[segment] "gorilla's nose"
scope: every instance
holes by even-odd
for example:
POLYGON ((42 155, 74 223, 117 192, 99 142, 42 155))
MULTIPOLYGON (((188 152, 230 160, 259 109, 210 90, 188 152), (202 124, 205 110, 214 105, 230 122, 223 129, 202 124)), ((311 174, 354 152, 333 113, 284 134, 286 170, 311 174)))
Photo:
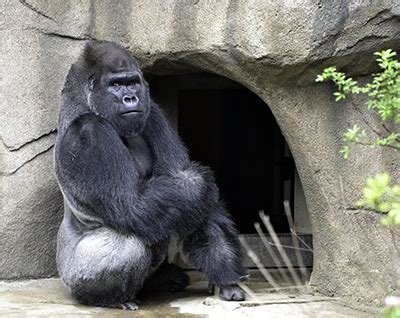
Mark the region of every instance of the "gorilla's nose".
POLYGON ((131 108, 135 108, 137 106, 138 102, 138 98, 135 96, 133 96, 125 95, 122 99, 123 104, 128 107, 131 108))

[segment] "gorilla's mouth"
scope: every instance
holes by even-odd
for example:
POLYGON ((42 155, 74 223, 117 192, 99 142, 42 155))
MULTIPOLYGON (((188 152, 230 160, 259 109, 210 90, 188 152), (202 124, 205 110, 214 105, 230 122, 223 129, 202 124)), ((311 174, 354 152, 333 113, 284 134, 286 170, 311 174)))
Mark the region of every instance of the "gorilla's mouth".
POLYGON ((128 110, 130 111, 126 111, 119 114, 122 116, 127 116, 137 114, 139 114, 143 112, 139 110, 128 110))

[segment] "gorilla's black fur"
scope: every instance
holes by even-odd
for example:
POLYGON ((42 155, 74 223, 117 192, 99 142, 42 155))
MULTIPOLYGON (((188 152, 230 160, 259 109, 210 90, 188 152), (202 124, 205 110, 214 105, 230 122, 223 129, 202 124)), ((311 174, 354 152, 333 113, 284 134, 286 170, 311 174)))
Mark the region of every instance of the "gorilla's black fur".
POLYGON ((245 273, 241 265, 237 233, 219 198, 219 194, 211 171, 207 168, 191 162, 186 149, 156 104, 150 99, 148 86, 136 62, 127 51, 117 44, 109 42, 88 42, 77 62, 73 64, 67 76, 63 91, 63 101, 59 118, 59 132, 55 149, 55 171, 65 200, 65 211, 58 237, 57 260, 60 276, 73 295, 82 303, 92 305, 136 309, 135 297, 142 288, 147 289, 156 284, 160 288, 180 289, 188 284, 188 277, 176 267, 165 262, 166 249, 171 236, 176 236, 183 242, 183 249, 194 266, 205 274, 211 284, 221 286, 221 296, 228 300, 244 300, 243 291, 236 285, 245 273))

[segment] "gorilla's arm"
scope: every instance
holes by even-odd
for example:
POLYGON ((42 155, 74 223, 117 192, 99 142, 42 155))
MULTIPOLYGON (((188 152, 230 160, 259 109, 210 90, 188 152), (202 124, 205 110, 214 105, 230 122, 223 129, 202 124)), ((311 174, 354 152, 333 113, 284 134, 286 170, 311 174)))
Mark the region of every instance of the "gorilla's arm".
POLYGON ((151 111, 147 120, 146 126, 143 132, 143 136, 147 141, 152 150, 155 157, 155 161, 154 174, 162 174, 168 171, 180 170, 187 169, 190 165, 190 161, 187 150, 181 141, 176 131, 171 127, 164 114, 153 101, 151 104, 151 111))
POLYGON ((180 233, 191 232, 203 221, 202 212, 194 208, 203 197, 201 192, 205 189, 204 180, 197 169, 195 174, 191 169, 180 171, 173 171, 168 175, 160 175, 149 180, 144 185, 140 185, 134 162, 129 152, 122 142, 120 137, 109 122, 91 113, 87 113, 75 119, 65 133, 61 136, 56 148, 56 171, 63 193, 74 208, 82 213, 99 217, 103 220, 104 224, 123 232, 130 232, 142 237, 146 241, 152 244, 167 238, 176 231, 180 233))
MULTIPOLYGON (((218 201, 219 199, 219 191, 215 181, 215 177, 210 168, 190 161, 187 149, 182 142, 178 134, 170 125, 164 114, 156 104, 152 101, 151 110, 143 134, 148 143, 151 148, 155 158, 154 175, 162 175, 171 171, 187 170, 189 166, 195 172, 199 173, 205 181, 205 196, 198 206, 201 214, 209 210, 208 205, 218 201)), ((203 216, 199 214, 200 219, 203 216)))

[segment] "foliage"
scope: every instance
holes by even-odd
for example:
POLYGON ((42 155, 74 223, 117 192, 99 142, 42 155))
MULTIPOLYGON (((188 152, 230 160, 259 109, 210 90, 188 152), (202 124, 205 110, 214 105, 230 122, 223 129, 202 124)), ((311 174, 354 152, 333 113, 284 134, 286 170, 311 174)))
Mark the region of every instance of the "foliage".
MULTIPOLYGON (((359 86, 358 82, 349 77, 347 78, 344 73, 338 72, 335 66, 326 68, 322 74, 317 76, 316 82, 322 82, 330 79, 338 86, 338 91, 334 93, 337 102, 345 99, 351 94, 367 94, 370 98, 367 103, 367 108, 374 111, 379 115, 383 122, 393 121, 396 124, 400 124, 400 62, 395 59, 396 53, 390 49, 380 52, 376 52, 378 64, 382 70, 381 72, 373 75, 373 81, 364 86, 359 86)), ((388 133, 386 136, 378 136, 373 142, 367 138, 365 130, 361 130, 357 124, 344 134, 343 138, 349 144, 360 144, 370 146, 382 146, 391 147, 400 150, 400 134, 396 132, 392 132, 385 128, 388 133)), ((351 149, 348 145, 346 150, 341 149, 346 159, 348 158, 351 149)))
MULTIPOLYGON (((347 143, 340 151, 343 155, 345 159, 348 159, 352 151, 352 145, 361 145, 369 147, 381 146, 400 150, 400 133, 389 129, 385 124, 389 122, 397 128, 400 123, 400 62, 395 58, 397 53, 389 49, 375 53, 381 72, 373 75, 372 82, 360 87, 357 81, 338 71, 335 66, 326 68, 322 74, 317 77, 316 82, 322 82, 328 80, 332 80, 336 85, 338 89, 334 94, 336 102, 346 99, 350 94, 366 94, 369 98, 366 105, 369 110, 376 112, 382 121, 382 126, 386 132, 384 135, 372 128, 376 138, 368 136, 366 130, 361 128, 356 124, 343 134, 343 140, 347 143)), ((363 198, 357 203, 361 206, 372 209, 378 212, 387 213, 386 217, 382 219, 382 224, 387 225, 396 225, 400 226, 400 185, 390 185, 391 178, 388 173, 383 173, 367 179, 366 184, 363 190, 363 198)))
POLYGON ((366 206, 382 213, 388 213, 386 217, 382 219, 382 225, 395 225, 400 226, 400 184, 390 186, 391 176, 387 173, 383 173, 375 176, 367 178, 365 186, 363 190, 363 199, 357 203, 360 206, 366 206))
POLYGON ((385 305, 386 305, 382 312, 385 318, 400 318, 400 297, 394 296, 388 296, 385 300, 385 305))

